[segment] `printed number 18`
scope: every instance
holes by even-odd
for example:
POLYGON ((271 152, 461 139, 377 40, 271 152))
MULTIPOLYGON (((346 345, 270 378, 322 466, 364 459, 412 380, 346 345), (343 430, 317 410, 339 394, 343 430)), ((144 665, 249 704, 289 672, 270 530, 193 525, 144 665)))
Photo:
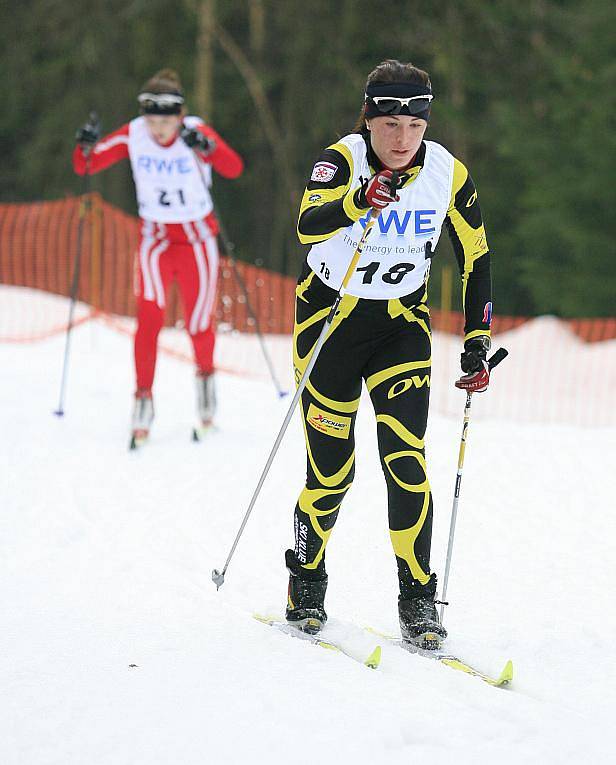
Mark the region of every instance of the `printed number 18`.
MULTIPOLYGON (((391 267, 387 272, 382 275, 382 280, 386 283, 395 285, 400 283, 404 277, 414 269, 415 265, 411 263, 400 263, 391 267)), ((365 272, 362 281, 363 284, 371 284, 374 276, 378 270, 380 262, 370 262, 367 266, 355 269, 359 272, 365 272)))

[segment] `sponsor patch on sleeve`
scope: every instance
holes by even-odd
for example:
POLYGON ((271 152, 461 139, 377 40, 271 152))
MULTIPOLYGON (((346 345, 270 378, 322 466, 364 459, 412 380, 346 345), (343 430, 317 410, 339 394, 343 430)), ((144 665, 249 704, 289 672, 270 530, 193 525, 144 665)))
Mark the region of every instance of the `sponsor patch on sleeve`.
POLYGON ((316 163, 313 168, 310 181, 325 183, 331 181, 336 173, 338 169, 336 165, 328 162, 321 161, 316 163))
POLYGON ((484 307, 483 322, 484 323, 489 325, 491 323, 492 311, 492 302, 487 302, 484 307))

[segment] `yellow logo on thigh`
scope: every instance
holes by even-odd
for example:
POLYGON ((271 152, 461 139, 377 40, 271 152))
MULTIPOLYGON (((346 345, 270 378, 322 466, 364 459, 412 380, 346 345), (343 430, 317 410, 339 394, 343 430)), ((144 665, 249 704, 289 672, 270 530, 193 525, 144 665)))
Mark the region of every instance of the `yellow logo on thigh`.
POLYGON ((430 388, 430 375, 425 375, 423 376, 415 375, 414 376, 398 381, 391 386, 388 392, 388 400, 402 394, 414 386, 420 388, 426 385, 430 388))
POLYGON ((351 418, 342 415, 332 414, 321 409, 310 403, 307 416, 307 422, 315 429, 327 435, 338 438, 345 439, 349 439, 351 418))

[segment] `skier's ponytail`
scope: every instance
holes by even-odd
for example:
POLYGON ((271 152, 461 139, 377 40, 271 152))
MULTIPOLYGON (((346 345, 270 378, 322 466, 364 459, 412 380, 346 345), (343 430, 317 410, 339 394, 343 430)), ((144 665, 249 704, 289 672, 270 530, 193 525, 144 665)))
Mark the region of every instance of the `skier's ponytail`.
POLYGON ((171 93, 172 94, 183 95, 183 88, 179 76, 176 71, 170 68, 163 68, 156 73, 141 87, 141 92, 147 92, 155 94, 171 93))

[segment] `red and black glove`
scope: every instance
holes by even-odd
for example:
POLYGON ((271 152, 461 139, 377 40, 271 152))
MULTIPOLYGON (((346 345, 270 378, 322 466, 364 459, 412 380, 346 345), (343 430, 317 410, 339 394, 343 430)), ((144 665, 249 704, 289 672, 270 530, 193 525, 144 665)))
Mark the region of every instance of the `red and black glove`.
POLYGON ((465 374, 454 384, 459 388, 467 391, 476 393, 485 391, 489 385, 490 369, 486 356, 491 344, 490 337, 483 335, 467 340, 464 344, 464 349, 460 360, 462 370, 465 374))
POLYGON ((373 208, 382 209, 386 207, 390 203, 399 201, 399 196, 396 192, 396 187, 392 183, 392 170, 382 170, 370 178, 362 187, 360 193, 360 203, 362 207, 368 206, 373 208))

